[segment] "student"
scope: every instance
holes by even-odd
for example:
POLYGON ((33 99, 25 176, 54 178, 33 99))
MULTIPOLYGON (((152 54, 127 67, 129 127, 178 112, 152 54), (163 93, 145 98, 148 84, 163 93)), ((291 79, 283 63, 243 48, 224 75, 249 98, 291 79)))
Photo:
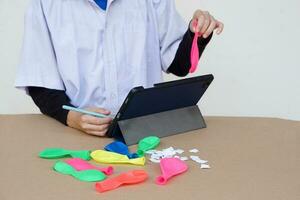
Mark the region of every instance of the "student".
POLYGON ((63 104, 87 109, 104 114, 116 113, 129 91, 136 86, 150 87, 162 81, 162 71, 180 76, 188 75, 190 64, 190 51, 195 30, 203 35, 198 41, 198 47, 201 55, 212 36, 214 29, 219 35, 223 29, 223 24, 207 12, 198 9, 194 14, 188 27, 176 10, 174 0, 66 0, 62 1, 54 0, 32 0, 25 17, 25 29, 21 60, 18 71, 15 86, 26 90, 42 113, 54 118, 64 124, 92 135, 104 136, 112 119, 107 117, 102 119, 61 109, 63 104), (199 21, 196 30, 192 25, 195 20, 199 21))

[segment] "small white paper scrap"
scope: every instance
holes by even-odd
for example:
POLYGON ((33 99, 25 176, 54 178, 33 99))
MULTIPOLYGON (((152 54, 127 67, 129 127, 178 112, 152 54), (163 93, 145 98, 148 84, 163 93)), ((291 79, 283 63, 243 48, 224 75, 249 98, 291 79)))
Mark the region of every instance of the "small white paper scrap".
POLYGON ((177 149, 174 151, 178 154, 181 154, 185 151, 181 149, 177 149))
POLYGON ((161 151, 168 152, 173 152, 174 150, 174 148, 173 147, 169 147, 169 148, 164 149, 161 151))
POLYGON ((200 167, 202 169, 210 169, 210 165, 206 164, 201 164, 200 167))
POLYGON ((209 162, 206 160, 199 159, 201 160, 197 161, 197 162, 201 164, 205 164, 209 162))
POLYGON ((152 154, 151 157, 151 158, 156 159, 161 159, 165 157, 166 156, 162 153, 154 153, 156 154, 152 154))
POLYGON ((157 150, 149 150, 144 153, 148 154, 153 154, 157 152, 157 150))
POLYGON ((192 149, 188 151, 191 153, 198 153, 200 151, 197 149, 192 149))
POLYGON ((185 161, 189 160, 188 159, 188 157, 180 157, 180 160, 185 161))
POLYGON ((150 158, 149 160, 154 163, 160 163, 160 160, 158 159, 150 158))
POLYGON ((203 160, 197 156, 190 156, 191 159, 196 162, 200 164, 204 164, 208 162, 207 160, 203 160))
POLYGON ((196 162, 197 161, 201 159, 197 156, 192 156, 194 155, 190 156, 191 159, 196 162))

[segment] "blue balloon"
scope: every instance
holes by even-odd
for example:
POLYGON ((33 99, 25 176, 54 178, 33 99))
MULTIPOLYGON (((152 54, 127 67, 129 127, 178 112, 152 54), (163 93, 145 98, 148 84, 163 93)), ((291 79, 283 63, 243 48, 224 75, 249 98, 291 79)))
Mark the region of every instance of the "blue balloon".
POLYGON ((117 141, 111 143, 104 147, 106 148, 103 148, 107 151, 113 152, 125 155, 127 155, 129 159, 137 158, 139 157, 138 154, 134 153, 130 153, 129 149, 128 149, 127 145, 124 144, 124 143, 117 141))

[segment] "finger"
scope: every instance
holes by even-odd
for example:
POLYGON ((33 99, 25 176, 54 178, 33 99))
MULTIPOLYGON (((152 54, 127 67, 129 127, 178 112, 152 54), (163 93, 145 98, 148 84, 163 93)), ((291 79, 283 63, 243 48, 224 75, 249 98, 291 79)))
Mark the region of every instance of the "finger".
POLYGON ((193 16, 193 19, 197 19, 199 16, 203 15, 203 11, 199 10, 196 10, 193 16))
POLYGON ((82 127, 83 130, 88 131, 99 131, 99 132, 107 130, 109 126, 109 124, 100 125, 96 125, 85 123, 83 123, 81 127, 82 127))
POLYGON ((106 135, 107 130, 105 131, 87 131, 86 133, 90 135, 98 136, 102 137, 106 135))
POLYGON ((216 33, 219 34, 221 34, 222 33, 224 28, 224 24, 221 22, 217 21, 217 29, 216 33))
POLYGON ((102 108, 88 108, 87 110, 99 113, 103 114, 108 115, 111 113, 109 110, 102 108))
POLYGON ((100 118, 88 115, 82 115, 81 117, 81 121, 84 123, 92 124, 97 125, 106 124, 110 124, 112 120, 112 118, 100 118))
POLYGON ((203 33, 201 34, 205 33, 211 22, 210 16, 208 12, 205 12, 204 15, 204 22, 202 28, 200 29, 200 33, 203 33))
POLYGON ((203 38, 206 38, 213 32, 217 25, 216 22, 213 17, 211 17, 211 21, 209 26, 205 32, 204 31, 203 38))
POLYGON ((192 32, 196 32, 197 24, 197 19, 193 19, 190 23, 190 29, 192 32), (195 25, 196 25, 196 26, 195 27, 195 25))
POLYGON ((195 33, 196 32, 200 32, 200 31, 202 28, 204 24, 205 20, 205 16, 204 15, 200 15, 197 19, 198 21, 196 29, 195 33))

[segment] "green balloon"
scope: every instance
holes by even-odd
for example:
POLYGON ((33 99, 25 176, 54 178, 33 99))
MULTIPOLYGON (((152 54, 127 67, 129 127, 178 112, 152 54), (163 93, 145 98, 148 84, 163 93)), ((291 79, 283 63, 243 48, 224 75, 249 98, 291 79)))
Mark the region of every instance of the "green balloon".
POLYGON ((143 139, 139 141, 138 146, 137 154, 140 156, 144 156, 144 153, 149 150, 156 148, 159 144, 160 143, 160 139, 158 137, 154 136, 148 136, 150 137, 143 138, 143 139))
POLYGON ((66 175, 70 175, 77 179, 81 181, 90 182, 102 181, 102 180, 106 179, 106 176, 100 171, 92 169, 90 170, 77 171, 70 165, 62 161, 57 161, 59 162, 56 162, 53 168, 56 171, 62 174, 66 175))
POLYGON ((84 160, 90 160, 91 158, 90 153, 92 152, 88 150, 82 150, 80 151, 72 151, 70 152, 70 156, 74 158, 80 158, 84 160))
POLYGON ((85 160, 89 160, 91 159, 90 155, 90 151, 88 150, 75 151, 73 150, 68 150, 61 148, 46 148, 41 152, 39 153, 39 157, 48 159, 59 158, 68 157, 70 156, 74 158, 80 158, 85 160))

